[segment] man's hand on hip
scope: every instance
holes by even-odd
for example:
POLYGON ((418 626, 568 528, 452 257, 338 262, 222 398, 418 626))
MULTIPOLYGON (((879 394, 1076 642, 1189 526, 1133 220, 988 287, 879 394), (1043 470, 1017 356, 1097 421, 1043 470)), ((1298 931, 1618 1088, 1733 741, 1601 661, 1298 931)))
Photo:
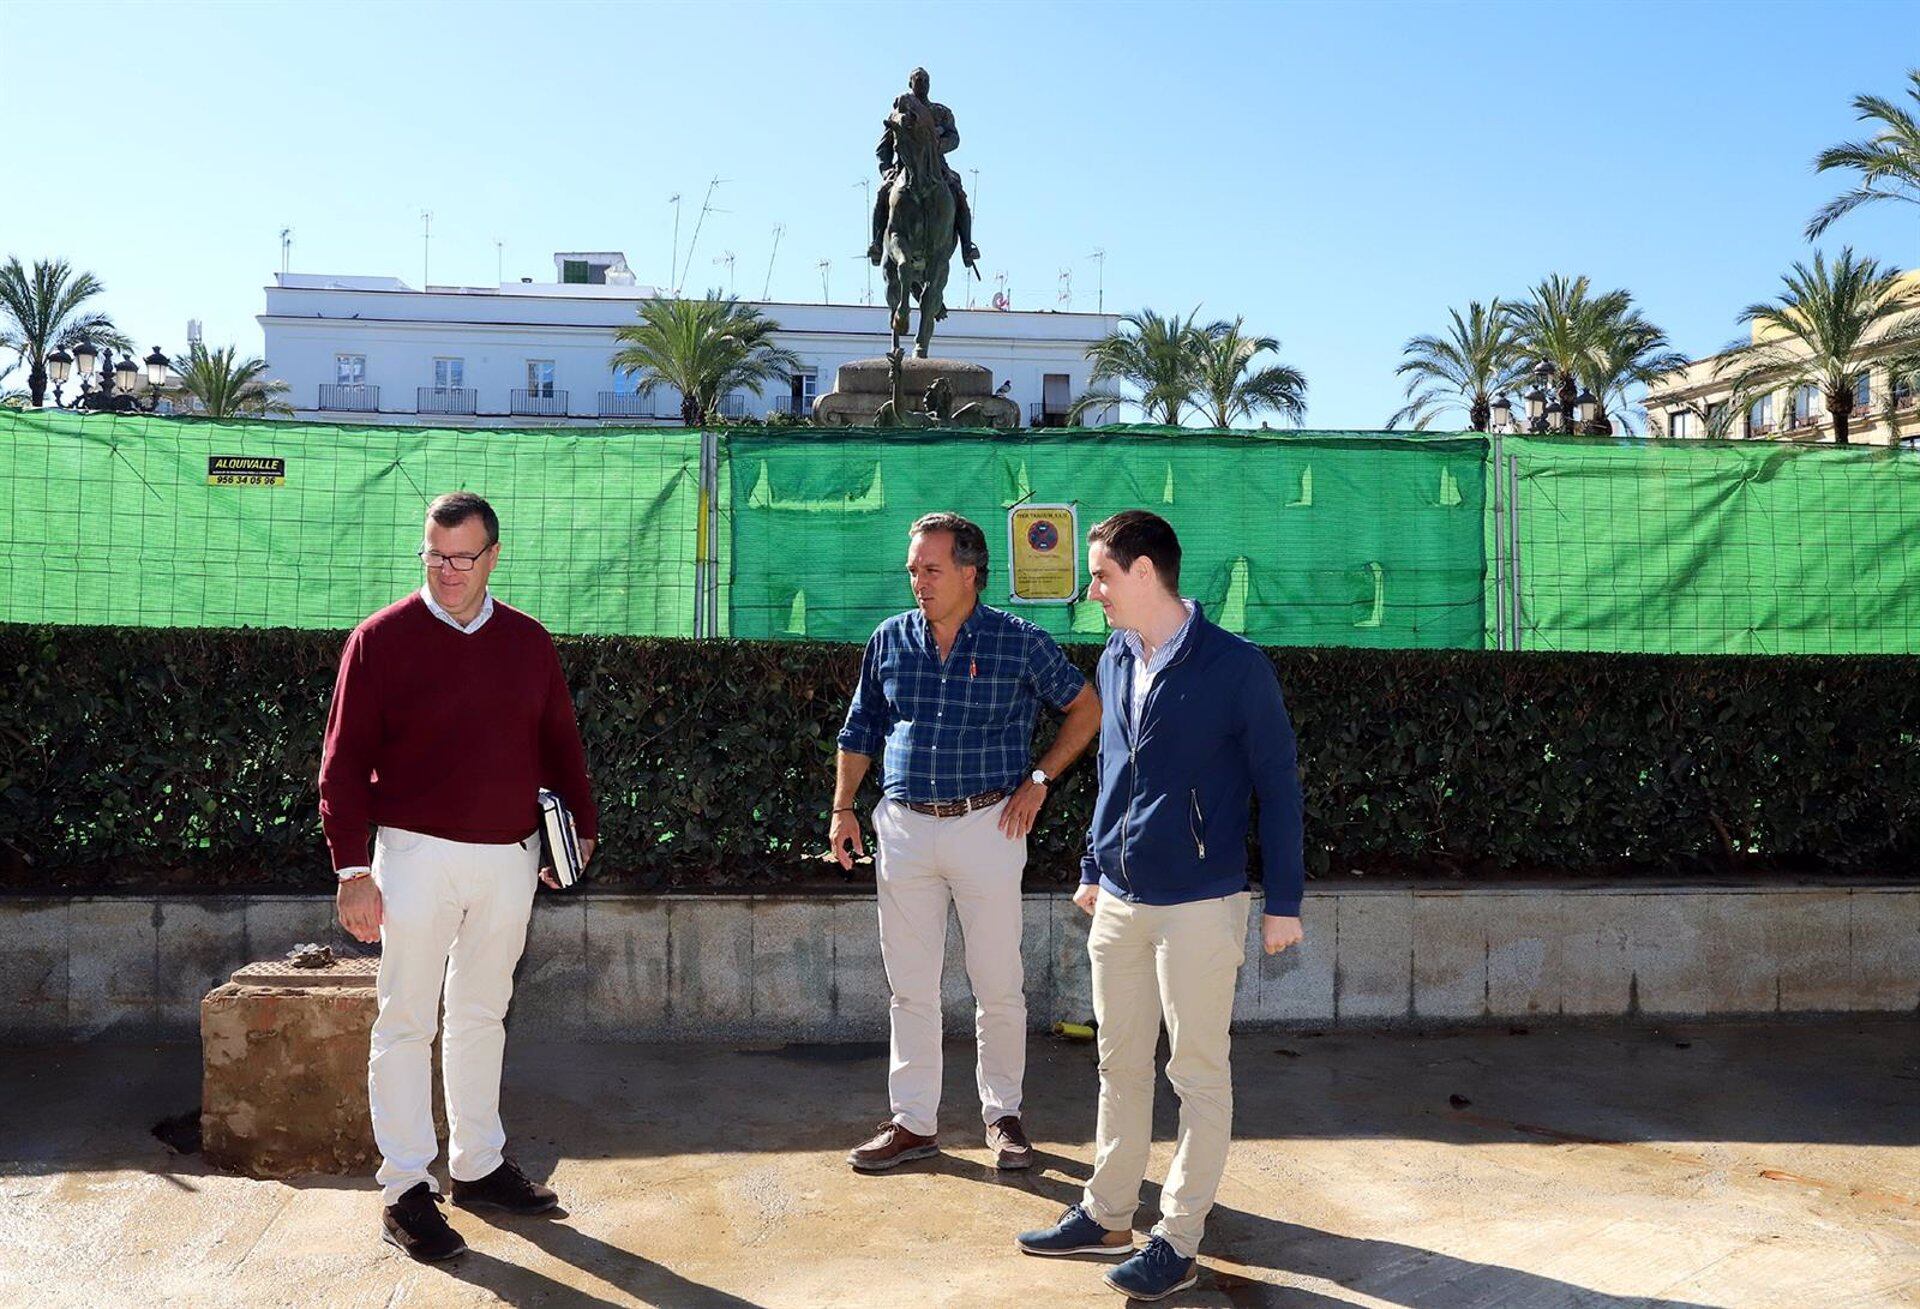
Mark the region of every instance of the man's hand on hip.
POLYGON ((1045 801, 1048 788, 1038 785, 1030 779, 1021 782, 1011 798, 1004 804, 996 826, 1009 839, 1021 839, 1029 834, 1045 801))
POLYGON ((1263 915, 1263 928, 1262 935, 1264 952, 1268 955, 1278 954, 1302 942, 1304 938, 1301 918, 1270 915, 1263 915))
POLYGON ((342 927, 354 938, 364 943, 379 941, 382 918, 382 898, 378 887, 371 875, 364 875, 339 883, 336 897, 337 914, 342 927))
POLYGON ((844 870, 852 870, 854 853, 865 855, 864 840, 856 813, 849 808, 835 811, 831 819, 829 841, 829 856, 837 860, 844 870))
POLYGON ((1095 913, 1100 891, 1099 883, 1081 883, 1072 896, 1073 903, 1090 915, 1095 913))

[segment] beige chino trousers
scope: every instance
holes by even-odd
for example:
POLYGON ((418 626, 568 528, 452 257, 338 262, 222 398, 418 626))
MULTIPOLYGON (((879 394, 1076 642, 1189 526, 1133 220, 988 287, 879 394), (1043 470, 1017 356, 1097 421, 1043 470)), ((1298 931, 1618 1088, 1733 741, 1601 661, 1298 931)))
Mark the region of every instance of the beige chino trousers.
POLYGON ((976 1002, 976 1078, 985 1124, 1020 1113, 1027 1039, 1022 956, 1022 905, 1020 884, 1027 853, 1026 838, 1009 839, 996 826, 1006 802, 956 817, 938 819, 885 799, 874 810, 879 927, 882 955, 891 994, 889 1093, 893 1121, 918 1134, 933 1135, 937 1130, 943 1071, 941 983, 950 902, 957 912, 964 938, 966 971, 976 1002))
POLYGON ((1088 938, 1099 1055, 1099 1089, 1094 1170, 1082 1198, 1087 1213, 1110 1231, 1130 1230, 1138 1206, 1151 1144, 1156 1049, 1163 1016, 1169 1037, 1168 1077, 1180 1100, 1177 1145, 1162 1192, 1161 1221, 1152 1229, 1185 1258, 1194 1258, 1225 1167, 1231 1132, 1230 1023, 1238 971, 1245 956, 1251 893, 1170 906, 1134 904, 1102 891, 1088 938))

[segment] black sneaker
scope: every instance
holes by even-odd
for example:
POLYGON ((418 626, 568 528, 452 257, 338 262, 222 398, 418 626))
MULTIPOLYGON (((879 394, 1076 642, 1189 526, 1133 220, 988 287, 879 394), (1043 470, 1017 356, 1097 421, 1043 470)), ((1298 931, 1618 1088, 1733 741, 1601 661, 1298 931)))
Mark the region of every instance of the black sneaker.
POLYGON ((465 1241, 446 1221, 438 1207, 446 1200, 426 1182, 421 1182, 403 1194, 397 1202, 383 1209, 383 1239, 416 1261, 430 1263, 449 1259, 468 1250, 465 1241))
POLYGON ((475 1181, 452 1180, 452 1199, 454 1204, 467 1208, 490 1206, 518 1214, 536 1214, 553 1209, 559 1203, 554 1190, 528 1180, 511 1160, 503 1158, 502 1163, 489 1175, 475 1181))

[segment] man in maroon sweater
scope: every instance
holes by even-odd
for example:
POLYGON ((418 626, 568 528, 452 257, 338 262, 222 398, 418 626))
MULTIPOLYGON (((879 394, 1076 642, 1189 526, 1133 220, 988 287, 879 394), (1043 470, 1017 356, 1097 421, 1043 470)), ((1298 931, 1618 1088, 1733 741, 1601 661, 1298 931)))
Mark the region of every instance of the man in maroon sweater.
POLYGON ((448 1258, 467 1248, 436 1207, 443 1200, 429 1168, 439 1151, 431 1112, 431 1051, 444 991, 443 1067, 449 1126, 449 1169, 454 1203, 540 1213, 558 1203, 554 1192, 527 1179, 506 1156, 498 1103, 506 1014, 538 879, 558 885, 539 861, 537 790, 557 791, 575 814, 584 858, 591 860, 598 824, 571 700, 552 639, 536 620, 490 597, 486 584, 500 553, 497 515, 482 497, 464 492, 440 496, 427 510, 424 589, 366 619, 351 635, 342 654, 319 779, 321 815, 337 876, 339 920, 356 939, 382 942, 368 1078, 373 1130, 382 1155, 383 1239, 423 1262, 448 1258))

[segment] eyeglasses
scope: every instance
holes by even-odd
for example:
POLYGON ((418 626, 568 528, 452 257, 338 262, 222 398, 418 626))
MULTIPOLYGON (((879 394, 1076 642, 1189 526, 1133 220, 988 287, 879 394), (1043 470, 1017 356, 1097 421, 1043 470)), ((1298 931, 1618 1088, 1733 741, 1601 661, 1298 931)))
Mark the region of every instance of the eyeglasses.
POLYGON ((458 572, 467 572, 472 570, 479 558, 484 557, 486 550, 474 555, 448 555, 434 550, 424 549, 416 553, 428 569, 438 570, 442 565, 448 565, 458 572))

